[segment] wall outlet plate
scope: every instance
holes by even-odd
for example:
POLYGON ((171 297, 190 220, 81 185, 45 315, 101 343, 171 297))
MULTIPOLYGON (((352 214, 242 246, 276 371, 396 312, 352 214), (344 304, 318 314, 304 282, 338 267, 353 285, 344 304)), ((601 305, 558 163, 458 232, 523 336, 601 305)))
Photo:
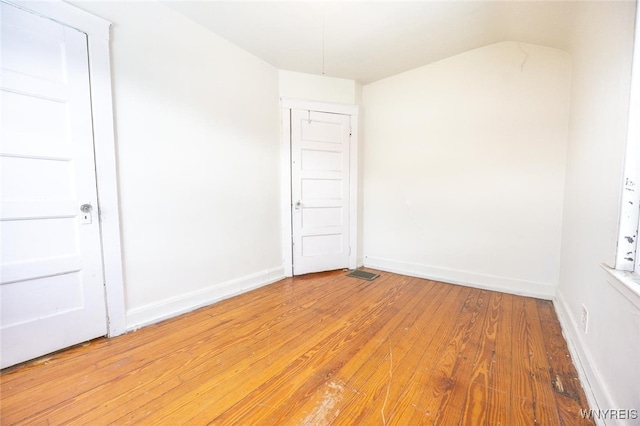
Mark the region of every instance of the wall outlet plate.
POLYGON ((582 304, 582 309, 581 322, 582 328, 585 334, 587 334, 588 330, 588 322, 589 320, 588 315, 588 311, 585 305, 586 304, 582 304))

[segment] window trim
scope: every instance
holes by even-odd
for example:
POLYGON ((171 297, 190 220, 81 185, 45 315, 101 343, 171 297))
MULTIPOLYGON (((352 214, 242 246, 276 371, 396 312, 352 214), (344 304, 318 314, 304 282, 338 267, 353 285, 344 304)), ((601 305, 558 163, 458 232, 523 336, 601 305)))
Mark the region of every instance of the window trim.
POLYGON ((617 251, 615 262, 615 270, 633 272, 640 275, 640 260, 638 254, 638 233, 640 222, 640 30, 637 25, 640 20, 640 8, 636 8, 636 27, 635 31, 630 94, 628 123, 623 182, 621 201, 617 251))

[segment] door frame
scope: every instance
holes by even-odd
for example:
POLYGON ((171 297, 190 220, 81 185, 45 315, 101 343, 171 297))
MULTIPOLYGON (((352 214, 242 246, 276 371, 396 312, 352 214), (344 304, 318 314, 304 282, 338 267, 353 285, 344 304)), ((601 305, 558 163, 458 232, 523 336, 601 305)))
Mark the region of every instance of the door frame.
POLYGON ((18 8, 76 29, 87 35, 93 134, 101 244, 103 277, 105 285, 107 336, 111 337, 126 333, 126 323, 119 206, 117 180, 117 169, 113 114, 110 55, 110 31, 111 23, 60 0, 41 2, 34 2, 22 0, 2 0, 18 8))
POLYGON ((291 177, 292 173, 291 162, 291 110, 296 109, 347 115, 350 117, 351 135, 349 145, 349 214, 350 218, 349 235, 350 252, 349 257, 349 269, 356 269, 358 256, 358 174, 358 124, 359 106, 353 105, 321 102, 288 98, 281 98, 282 149, 281 154, 281 175, 282 179, 281 184, 282 248, 283 264, 285 276, 289 277, 293 276, 293 265, 292 244, 293 240, 292 227, 292 210, 291 177))

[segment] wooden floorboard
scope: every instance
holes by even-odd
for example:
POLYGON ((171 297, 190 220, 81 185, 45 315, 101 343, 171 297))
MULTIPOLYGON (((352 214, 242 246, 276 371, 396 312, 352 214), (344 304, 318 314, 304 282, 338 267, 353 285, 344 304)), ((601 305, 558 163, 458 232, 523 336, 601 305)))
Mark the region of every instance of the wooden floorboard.
POLYGON ((0 425, 73 424, 113 424, 366 425, 370 424, 397 425, 441 424, 446 425, 553 425, 594 424, 578 414, 588 407, 551 302, 380 272, 380 277, 371 282, 349 277, 342 270, 288 279, 113 339, 100 339, 0 372, 0 425))

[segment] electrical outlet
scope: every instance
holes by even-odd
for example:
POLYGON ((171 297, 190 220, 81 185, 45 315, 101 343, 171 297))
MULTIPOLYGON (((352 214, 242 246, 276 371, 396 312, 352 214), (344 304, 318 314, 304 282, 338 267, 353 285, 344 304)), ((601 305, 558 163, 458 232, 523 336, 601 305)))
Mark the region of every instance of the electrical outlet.
POLYGON ((588 315, 588 311, 585 305, 583 303, 582 308, 581 323, 584 333, 587 334, 588 330, 588 322, 589 320, 588 315))

